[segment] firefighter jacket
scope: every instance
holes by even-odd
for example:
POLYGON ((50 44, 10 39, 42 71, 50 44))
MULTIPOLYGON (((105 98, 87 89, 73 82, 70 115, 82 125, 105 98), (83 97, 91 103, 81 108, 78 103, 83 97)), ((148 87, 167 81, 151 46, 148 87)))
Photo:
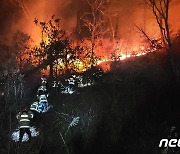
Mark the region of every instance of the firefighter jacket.
POLYGON ((30 119, 33 118, 34 114, 30 111, 26 112, 19 112, 16 117, 18 119, 19 127, 20 128, 29 128, 30 126, 30 119))

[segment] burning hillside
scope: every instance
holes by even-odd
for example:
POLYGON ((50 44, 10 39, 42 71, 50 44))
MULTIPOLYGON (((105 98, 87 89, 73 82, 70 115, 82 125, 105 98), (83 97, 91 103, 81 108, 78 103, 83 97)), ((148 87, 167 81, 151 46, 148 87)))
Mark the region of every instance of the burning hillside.
POLYGON ((175 139, 179 137, 180 129, 178 118, 180 114, 179 110, 180 64, 180 17, 179 13, 180 7, 180 0, 37 0, 0 0, 0 106, 0 153, 24 153, 44 154, 55 153, 79 154, 114 153, 139 154, 156 153, 163 154, 180 153, 179 148, 170 147, 171 145, 176 146, 175 139), (159 149, 158 145, 162 146, 163 138, 166 142, 164 146, 159 149))
MULTIPOLYGON (((58 2, 54 0, 45 2, 39 1, 40 2, 17 0, 11 0, 7 2, 3 1, 3 8, 13 7, 13 21, 10 19, 6 19, 10 24, 5 28, 10 28, 5 32, 4 36, 11 38, 11 33, 20 30, 23 32, 14 33, 13 39, 9 39, 12 49, 12 53, 16 53, 16 58, 20 71, 30 69, 42 64, 41 69, 44 68, 55 74, 62 74, 66 69, 80 72, 87 69, 94 65, 99 64, 102 62, 107 61, 121 60, 127 57, 143 55, 149 52, 156 50, 158 46, 162 45, 160 33, 158 33, 158 26, 153 26, 153 30, 151 27, 156 22, 150 18, 152 15, 145 4, 139 0, 140 1, 135 1, 129 6, 129 2, 112 0, 113 1, 105 0, 90 1, 88 0, 80 0, 76 2, 71 0, 67 1, 58 2), (147 18, 141 16, 140 12, 147 18), (140 25, 137 29, 135 25, 140 25), (140 8, 136 9, 140 4, 140 8)), ((8 14, 12 17, 12 13, 8 14)))

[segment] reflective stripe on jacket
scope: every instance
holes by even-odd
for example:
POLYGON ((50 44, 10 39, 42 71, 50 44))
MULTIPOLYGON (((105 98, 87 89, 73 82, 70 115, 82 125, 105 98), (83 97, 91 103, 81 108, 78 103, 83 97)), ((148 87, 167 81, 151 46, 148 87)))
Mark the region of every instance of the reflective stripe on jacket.
POLYGON ((33 116, 33 113, 30 111, 26 112, 19 112, 16 117, 17 117, 19 125, 19 128, 29 128, 30 126, 30 119, 33 118, 34 114, 33 116))

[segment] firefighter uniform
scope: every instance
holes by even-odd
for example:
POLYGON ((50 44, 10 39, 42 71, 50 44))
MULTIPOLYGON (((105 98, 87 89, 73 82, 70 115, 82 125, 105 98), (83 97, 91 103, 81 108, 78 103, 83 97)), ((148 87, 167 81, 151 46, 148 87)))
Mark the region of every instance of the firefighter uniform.
POLYGON ((41 80, 41 86, 45 89, 46 89, 47 83, 47 79, 44 77, 42 77, 41 80))
POLYGON ((28 134, 29 138, 31 138, 30 125, 30 119, 33 118, 34 115, 33 114, 31 111, 21 111, 23 112, 19 112, 16 117, 18 120, 18 122, 20 130, 20 136, 19 140, 21 143, 24 133, 26 132, 28 134))

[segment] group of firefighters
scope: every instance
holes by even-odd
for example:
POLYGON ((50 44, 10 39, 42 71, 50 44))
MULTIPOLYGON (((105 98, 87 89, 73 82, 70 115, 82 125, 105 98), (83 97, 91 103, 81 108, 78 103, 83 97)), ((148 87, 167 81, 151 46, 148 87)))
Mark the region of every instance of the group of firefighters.
POLYGON ((37 101, 35 102, 37 105, 37 112, 42 113, 42 112, 46 112, 48 109, 48 101, 47 99, 49 95, 46 87, 47 83, 47 81, 44 75, 41 79, 41 85, 38 89, 37 94, 37 101))
MULTIPOLYGON (((26 132, 30 140, 31 136, 30 125, 30 121, 34 116, 33 112, 31 110, 33 109, 27 110, 27 108, 25 108, 17 114, 16 117, 17 118, 20 132, 19 137, 19 142, 18 146, 20 146, 24 135, 26 132)), ((48 95, 46 87, 47 83, 46 77, 43 74, 43 77, 41 79, 41 85, 38 89, 37 94, 37 108, 38 108, 37 112, 41 113, 45 110, 47 111, 48 104, 47 99, 48 95)))

